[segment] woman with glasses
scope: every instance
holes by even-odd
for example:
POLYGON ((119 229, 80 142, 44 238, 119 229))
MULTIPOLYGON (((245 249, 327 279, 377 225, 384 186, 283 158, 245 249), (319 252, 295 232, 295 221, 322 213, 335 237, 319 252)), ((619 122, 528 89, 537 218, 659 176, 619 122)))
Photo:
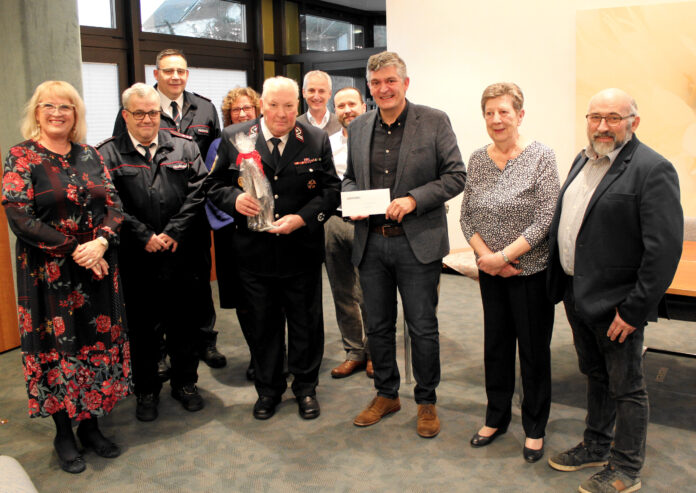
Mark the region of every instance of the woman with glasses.
POLYGON ((86 464, 76 445, 71 420, 78 422, 77 434, 84 448, 91 448, 101 457, 112 458, 120 454, 120 448, 102 435, 97 420, 111 411, 117 401, 127 396, 131 389, 129 345, 126 337, 121 286, 114 247, 123 218, 120 202, 101 157, 95 149, 80 143, 86 134, 84 105, 76 90, 64 81, 47 81, 38 86, 25 109, 21 132, 27 140, 11 148, 5 162, 2 190, 2 200, 10 226, 16 237, 18 310, 23 364, 28 393, 30 417, 52 417, 56 426, 54 445, 62 469, 71 473, 82 473, 86 464))
POLYGON ((543 144, 525 138, 518 132, 524 116, 522 90, 513 83, 498 83, 487 87, 482 94, 481 106, 488 133, 493 142, 475 151, 470 158, 462 205, 461 226, 467 240, 476 254, 484 316, 484 359, 486 392, 488 401, 484 426, 473 436, 470 443, 474 447, 484 447, 506 432, 511 419, 511 406, 515 385, 515 350, 518 343, 523 392, 522 423, 526 437, 523 453, 526 462, 536 462, 544 455, 543 440, 550 410, 551 388, 550 345, 555 307, 546 297, 545 272, 548 255, 548 232, 559 190, 559 181, 554 152, 543 144))
MULTIPOLYGON (((206 201, 206 213, 214 235, 216 270, 221 308, 236 308, 237 315, 244 337, 249 345, 250 323, 248 316, 248 310, 242 306, 240 286, 236 258, 232 253, 233 249, 233 236, 235 228, 232 217, 224 213, 206 201)), ((260 117, 260 99, 258 93, 250 87, 231 89, 223 100, 221 106, 224 127, 235 124, 255 119, 260 117)), ((217 138, 211 144, 205 160, 206 167, 210 170, 215 160, 221 138, 217 138)), ((255 376, 253 358, 247 367, 246 376, 248 380, 253 381, 255 376)))

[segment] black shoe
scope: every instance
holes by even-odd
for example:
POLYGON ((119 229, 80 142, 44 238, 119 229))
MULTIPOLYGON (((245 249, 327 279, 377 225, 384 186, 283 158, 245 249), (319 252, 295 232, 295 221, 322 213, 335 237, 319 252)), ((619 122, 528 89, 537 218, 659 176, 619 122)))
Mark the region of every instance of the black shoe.
POLYGON ((203 349, 201 356, 201 358, 209 367, 214 368, 222 368, 226 366, 227 362, 226 357, 221 353, 218 350, 214 342, 203 349))
POLYGON ((525 460, 529 463, 535 463, 543 457, 544 453, 544 448, 543 443, 541 448, 537 450, 528 448, 523 446, 523 456, 525 460))
POLYGON ((157 407, 159 402, 159 397, 154 394, 141 394, 137 395, 136 416, 138 420, 146 422, 153 421, 158 418, 158 411, 157 407))
POLYGON ((493 442, 497 437, 507 432, 507 428, 498 428, 492 435, 488 436, 481 436, 478 432, 474 435, 470 441, 471 446, 477 448, 486 446, 493 442))
POLYGON ((268 396, 259 396, 259 397, 253 408, 253 414, 254 418, 261 420, 265 420, 271 418, 275 413, 275 409, 278 404, 280 400, 276 398, 268 396))
POLYGON ((78 427, 77 431, 77 435, 84 448, 91 448, 99 456, 105 458, 115 458, 122 454, 119 446, 107 439, 99 431, 93 432, 97 434, 94 436, 90 436, 90 433, 85 432, 78 427))
POLYGON ((246 379, 249 381, 254 381, 256 376, 253 359, 251 359, 247 368, 246 373, 246 379))
POLYGON ((319 404, 315 396, 298 396, 296 399, 298 403, 299 412, 300 416, 304 419, 312 419, 317 418, 320 414, 320 409, 319 404))
MULTIPOLYGON (((71 458, 67 458, 61 455, 61 448, 62 448, 58 442, 57 436, 54 440, 54 447, 56 451, 61 468, 65 471, 72 474, 78 474, 82 472, 86 469, 86 463, 82 455, 78 453, 77 455, 71 458)), ((74 447, 76 453, 76 444, 74 447)))
POLYGON ((196 384, 189 384, 179 388, 172 388, 171 392, 171 396, 175 399, 181 402, 184 409, 190 412, 196 412, 204 408, 204 402, 198 391, 196 384))
POLYGON ((166 382, 170 377, 170 367, 166 359, 165 355, 158 363, 158 371, 157 369, 158 376, 161 382, 166 382))

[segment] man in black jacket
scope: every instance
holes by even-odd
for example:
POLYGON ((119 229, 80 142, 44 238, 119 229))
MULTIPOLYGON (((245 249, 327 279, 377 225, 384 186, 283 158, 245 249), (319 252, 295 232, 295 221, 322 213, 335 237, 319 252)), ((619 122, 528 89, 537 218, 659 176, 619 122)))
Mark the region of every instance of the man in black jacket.
POLYGON ((208 226, 203 207, 204 196, 201 186, 207 173, 198 148, 188 136, 159 129, 159 96, 151 86, 138 83, 125 91, 122 98, 127 132, 98 145, 123 204, 126 219, 121 235, 119 253, 131 342, 133 375, 137 400, 136 417, 142 421, 151 421, 157 418, 158 397, 162 384, 157 374, 157 365, 159 357, 157 327, 161 326, 166 334, 167 350, 171 359, 171 377, 172 395, 189 411, 198 411, 205 406, 196 386, 198 360, 193 342, 198 340, 195 323, 201 308, 196 302, 196 290, 202 281, 199 277, 203 271, 204 252, 208 247, 208 226))
MULTIPOLYGON (((160 127, 165 130, 178 132, 190 136, 199 148, 201 155, 204 159, 213 140, 220 136, 220 126, 217 112, 210 100, 199 95, 185 90, 189 73, 185 56, 179 49, 165 49, 157 55, 154 73, 157 82, 155 86, 160 99, 160 127)), ((198 263, 202 271, 198 277, 202 282, 196 291, 198 298, 197 307, 198 320, 194 323, 200 330, 200 343, 198 348, 201 359, 214 368, 225 367, 226 357, 219 352, 216 345, 217 333, 214 329, 216 317, 209 279, 205 277, 204 272, 211 272, 210 242, 208 238, 208 250, 203 252, 205 263, 198 263)), ((122 110, 117 117, 112 135, 117 136, 126 131, 122 110)))
POLYGON ((285 317, 288 325, 288 369, 294 376, 292 389, 298 403, 300 416, 305 419, 317 418, 320 412, 315 392, 323 353, 324 341, 321 287, 321 266, 324 255, 323 225, 338 205, 340 183, 335 171, 328 135, 317 128, 296 123, 299 88, 294 80, 275 76, 264 83, 262 98, 262 118, 230 126, 224 129, 217 160, 204 184, 213 205, 236 218, 235 252, 238 257, 243 291, 253 319, 252 350, 256 373, 255 387, 259 396, 253 411, 255 419, 267 419, 272 416, 287 386, 283 370, 283 350, 285 317), (252 159, 263 171, 270 184, 273 195, 273 228, 262 233, 247 229, 247 217, 259 215, 259 202, 242 188, 244 176, 240 176, 240 163, 243 157, 252 159), (230 140, 240 132, 256 137, 255 151, 242 157, 230 140))
POLYGON ((575 471, 586 467, 606 465, 604 469, 580 485, 580 492, 635 491, 641 488, 640 472, 644 463, 648 420, 648 398, 643 373, 642 356, 645 325, 657 319, 657 305, 671 282, 680 259, 683 237, 683 217, 677 173, 671 163, 637 139, 635 132, 640 122, 637 105, 629 95, 619 89, 605 89, 591 99, 587 116, 588 147, 576 157, 559 197, 557 208, 549 232, 550 253, 548 275, 549 292, 554 302, 563 301, 572 331, 581 372, 588 377, 586 430, 580 444, 549 459, 551 467, 563 471, 575 471))

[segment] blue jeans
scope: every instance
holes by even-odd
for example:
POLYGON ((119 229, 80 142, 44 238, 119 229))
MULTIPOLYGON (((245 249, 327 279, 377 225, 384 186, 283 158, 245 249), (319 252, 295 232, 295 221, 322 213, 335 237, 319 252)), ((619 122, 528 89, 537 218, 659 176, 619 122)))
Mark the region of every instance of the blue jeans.
POLYGON ((572 329, 580 370, 588 377, 587 394, 588 408, 584 441, 588 447, 610 452, 609 463, 631 477, 638 477, 645 460, 646 439, 649 416, 648 394, 645 386, 642 354, 643 346, 644 326, 638 328, 622 343, 610 340, 606 334, 608 326, 594 327, 588 324, 576 310, 572 286, 570 281, 564 298, 565 311, 572 329))
POLYGON ((397 288, 401 296, 404 313, 411 341, 413 372, 416 383, 414 394, 417 403, 436 403, 436 389, 440 379, 439 338, 436 310, 438 299, 438 287, 441 270, 441 261, 424 264, 417 261, 405 235, 387 238, 377 233, 370 233, 363 258, 359 269, 367 315, 367 332, 369 349, 375 373, 375 385, 378 395, 387 398, 397 398, 400 378, 396 357, 397 288))

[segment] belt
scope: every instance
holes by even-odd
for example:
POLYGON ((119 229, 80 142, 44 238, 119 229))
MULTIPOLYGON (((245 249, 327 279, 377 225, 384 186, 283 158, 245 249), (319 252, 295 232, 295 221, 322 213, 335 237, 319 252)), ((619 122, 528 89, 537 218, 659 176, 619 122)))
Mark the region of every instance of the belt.
POLYGON ((374 226, 370 226, 370 232, 378 233, 385 237, 393 237, 400 236, 404 235, 404 231, 403 226, 396 224, 382 224, 384 225, 374 226))

